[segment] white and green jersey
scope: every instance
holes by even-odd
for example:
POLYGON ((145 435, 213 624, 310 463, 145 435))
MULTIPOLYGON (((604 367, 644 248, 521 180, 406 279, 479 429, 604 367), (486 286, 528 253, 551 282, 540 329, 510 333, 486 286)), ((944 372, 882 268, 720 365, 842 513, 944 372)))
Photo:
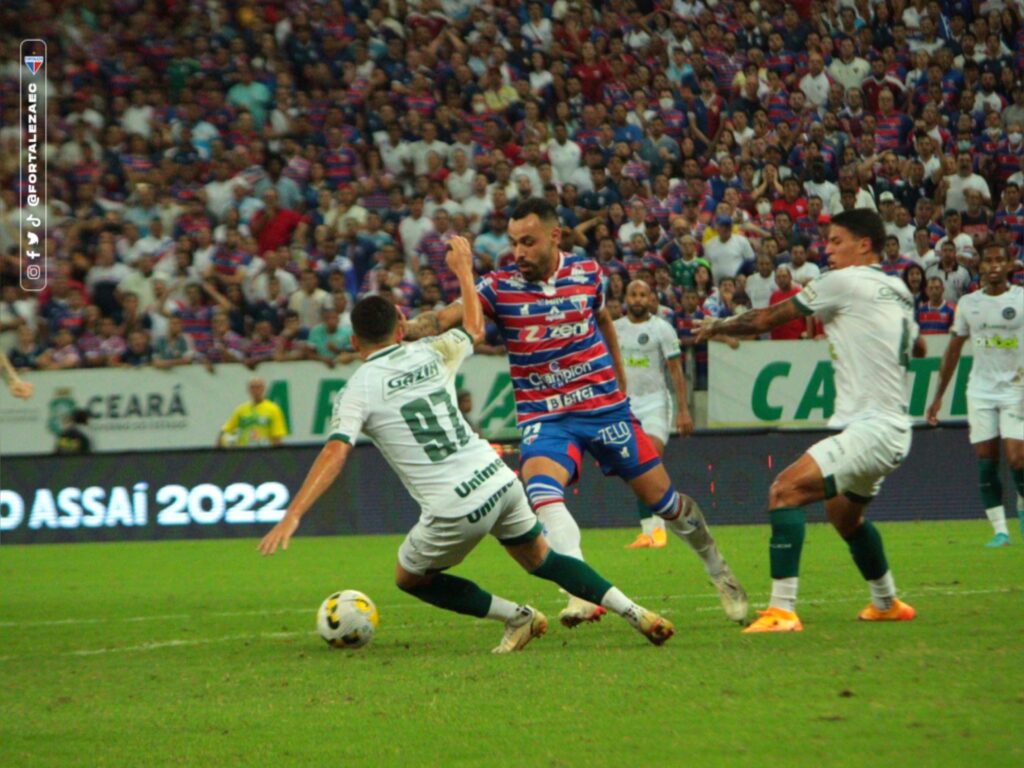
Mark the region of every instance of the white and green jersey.
POLYGON ((626 315, 614 321, 619 346, 627 381, 627 392, 632 399, 658 394, 670 395, 666 379, 666 361, 681 356, 678 338, 672 326, 660 317, 651 316, 646 321, 635 323, 626 315))
POLYGON ((994 402, 1013 404, 1024 402, 1024 288, 1012 285, 1008 290, 997 296, 992 296, 980 291, 962 296, 957 305, 952 331, 956 336, 969 337, 973 350, 973 361, 967 391, 969 397, 994 402))
POLYGON ((914 301, 908 289, 899 278, 887 276, 879 266, 854 266, 828 272, 813 280, 793 299, 805 314, 813 314, 823 322, 829 343, 836 384, 835 411, 828 425, 840 428, 854 422, 882 417, 907 425, 908 376, 907 371, 913 346, 919 331, 914 319, 914 301))
POLYGON ((457 327, 441 335, 402 345, 397 344, 375 352, 360 366, 336 400, 331 421, 329 439, 339 439, 353 445, 362 432, 373 441, 425 514, 446 518, 460 517, 482 507, 494 493, 516 479, 514 474, 486 441, 475 434, 459 412, 454 381, 460 363, 473 352, 473 341, 463 329, 457 327))

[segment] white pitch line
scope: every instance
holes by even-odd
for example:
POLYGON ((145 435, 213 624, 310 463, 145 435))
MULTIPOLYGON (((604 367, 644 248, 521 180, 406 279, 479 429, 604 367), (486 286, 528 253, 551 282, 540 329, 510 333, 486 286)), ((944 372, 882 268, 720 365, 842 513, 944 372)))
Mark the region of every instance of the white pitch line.
MULTIPOLYGON (((237 634, 212 638, 178 639, 152 642, 129 646, 71 650, 57 653, 47 652, 48 656, 85 657, 119 653, 145 652, 169 648, 188 647, 249 640, 271 640, 314 635, 314 631, 284 631, 280 632, 237 634)), ((971 590, 952 590, 937 586, 925 586, 915 591, 951 597, 966 597, 982 594, 997 594, 1017 592, 1018 588, 998 588, 971 590)), ((807 599, 802 603, 814 605, 862 601, 863 597, 854 597, 850 595, 807 599)), ((242 615, 296 612, 301 609, 282 609, 273 611, 224 613, 216 615, 242 615)), ((642 596, 638 599, 682 599, 707 596, 703 595, 663 595, 659 596, 642 596)), ((0 656, 0 663, 9 661, 33 658, 33 654, 0 656)), ((422 625, 422 622, 388 625, 393 629, 399 630, 422 625)), ((696 612, 719 611, 719 606, 695 608, 696 612)), ((401 606, 403 610, 410 607, 433 607, 422 603, 401 606)), ((909 597, 915 592, 902 593, 909 597)))
MULTIPOLYGON (((219 611, 200 613, 165 614, 124 617, 73 618, 54 620, 0 622, 0 628, 17 628, 116 623, 135 623, 178 620, 198 621, 207 618, 227 618, 253 616, 267 616, 316 612, 313 606, 272 609, 257 609, 245 611, 219 611)), ((1018 591, 1018 588, 1000 588, 973 590, 951 590, 946 586, 922 586, 912 592, 901 590, 901 594, 910 595, 916 592, 963 595, 1005 593, 1018 591)), ((638 595, 632 598, 638 601, 663 600, 714 600, 718 597, 711 590, 700 593, 662 594, 638 595)), ((410 608, 428 609, 433 606, 420 602, 395 604, 378 604, 378 608, 387 611, 394 609, 406 610, 410 608)), ((825 595, 819 599, 806 599, 800 601, 805 604, 847 601, 845 594, 825 595)), ((759 596, 767 598, 768 593, 751 593, 755 597, 759 596)), ((711 610, 716 608, 697 608, 698 611, 711 610)))

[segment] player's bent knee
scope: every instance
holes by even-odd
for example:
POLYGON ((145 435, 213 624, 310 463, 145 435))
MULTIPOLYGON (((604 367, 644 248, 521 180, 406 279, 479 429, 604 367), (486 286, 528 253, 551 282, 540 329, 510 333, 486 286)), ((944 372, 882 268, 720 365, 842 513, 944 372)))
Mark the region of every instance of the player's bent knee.
POLYGON ((641 502, 649 506, 657 504, 667 493, 673 489, 673 484, 663 464, 660 463, 628 482, 630 486, 641 502))
POLYGON ((506 545, 506 550, 521 567, 531 573, 541 566, 547 556, 549 549, 546 539, 541 535, 529 541, 513 545, 506 545))
POLYGON ((792 483, 777 477, 771 485, 769 491, 769 508, 774 509, 782 507, 797 506, 797 504, 792 503, 795 496, 795 488, 792 483))
POLYGON ((420 588, 427 585, 433 580, 434 574, 414 574, 404 569, 401 565, 397 565, 395 573, 395 582, 397 587, 405 592, 413 592, 420 588))

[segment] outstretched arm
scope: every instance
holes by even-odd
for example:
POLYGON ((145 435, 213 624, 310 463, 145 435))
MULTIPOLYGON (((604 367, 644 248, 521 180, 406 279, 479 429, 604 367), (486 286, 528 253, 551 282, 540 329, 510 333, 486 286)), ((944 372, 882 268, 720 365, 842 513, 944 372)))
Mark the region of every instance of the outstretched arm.
POLYGON ((456 276, 458 280, 462 299, 462 318, 463 328, 472 338, 474 343, 480 342, 484 337, 484 324, 482 307, 474 283, 472 254, 469 242, 466 238, 455 236, 451 240, 446 258, 446 262, 449 268, 456 276))
POLYGON ((697 342, 710 340, 716 337, 725 336, 735 337, 740 336, 759 335, 792 320, 805 317, 807 315, 792 297, 788 300, 765 308, 748 311, 740 315, 724 319, 707 319, 697 332, 697 342))
POLYGON ((312 506, 329 488, 340 474, 352 449, 352 445, 340 440, 332 440, 325 445, 312 466, 302 486, 290 504, 284 518, 262 539, 258 550, 264 555, 273 555, 280 544, 282 549, 287 549, 291 537, 295 532, 301 519, 312 506))
POLYGON ((455 302, 439 311, 430 311, 421 313, 407 323, 404 338, 408 341, 414 341, 425 337, 438 335, 462 322, 463 314, 463 306, 461 302, 455 302))

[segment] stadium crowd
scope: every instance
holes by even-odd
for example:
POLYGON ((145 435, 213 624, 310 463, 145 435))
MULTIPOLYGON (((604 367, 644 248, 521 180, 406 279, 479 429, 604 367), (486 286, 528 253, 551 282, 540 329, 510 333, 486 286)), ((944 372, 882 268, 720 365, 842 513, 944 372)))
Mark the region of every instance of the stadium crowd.
MULTIPOLYGON (((630 279, 647 280, 684 346, 693 346, 694 327, 705 316, 720 317, 787 299, 823 269, 830 216, 855 207, 877 208, 889 233, 882 268, 906 281, 918 300, 923 332, 947 333, 958 297, 979 288, 978 252, 988 242, 1003 244, 1019 262, 1024 244, 1024 3, 1020 0, 694 0, 531 1, 411 0, 220 0, 55 0, 48 3, 6 2, 0 17, 12 40, 39 36, 48 42, 48 288, 30 295, 18 288, 18 126, 0 129, 0 251, 3 255, 0 343, 18 369, 156 365, 318 359, 329 365, 353 359, 348 309, 359 296, 379 292, 410 316, 452 299, 458 284, 444 263, 446 244, 455 233, 471 236, 478 274, 508 263, 507 219, 517 199, 542 195, 558 206, 564 247, 592 254, 606 270, 608 303, 615 315, 630 279)), ((2 105, 12 115, 19 97, 17 51, 9 41, 0 68, 2 105)), ((773 331, 773 338, 813 337, 821 329, 801 322, 773 331)), ((493 328, 478 351, 502 353, 502 341, 493 328)))

